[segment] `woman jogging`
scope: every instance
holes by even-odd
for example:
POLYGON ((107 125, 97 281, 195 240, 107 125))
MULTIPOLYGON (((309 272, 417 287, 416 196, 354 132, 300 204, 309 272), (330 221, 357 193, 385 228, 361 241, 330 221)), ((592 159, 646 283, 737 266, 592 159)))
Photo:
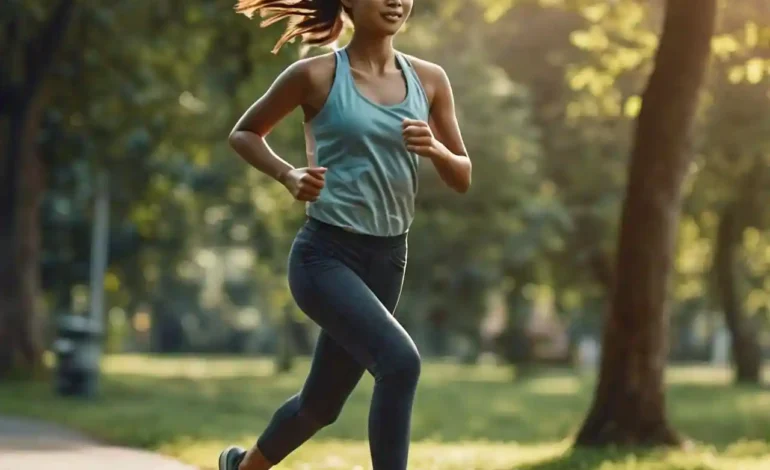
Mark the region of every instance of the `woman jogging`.
POLYGON ((393 315, 400 296, 407 260, 407 232, 413 220, 419 162, 431 162, 446 185, 463 194, 471 184, 471 167, 456 120, 451 88, 445 72, 437 65, 404 55, 394 49, 392 41, 412 11, 412 0, 240 0, 235 10, 250 16, 257 12, 271 14, 263 26, 288 17, 288 27, 273 51, 299 35, 307 45, 324 45, 336 40, 342 30, 343 12, 352 20, 354 32, 350 43, 339 51, 301 60, 289 66, 239 120, 230 136, 231 147, 249 164, 283 184, 295 199, 306 202, 307 220, 294 240, 289 257, 288 278, 291 292, 300 309, 321 328, 309 374, 302 389, 278 409, 256 443, 249 451, 231 445, 219 457, 219 470, 265 470, 277 464, 324 427, 334 422, 365 370, 375 377, 368 427, 373 470, 401 470, 407 467, 412 407, 422 362, 415 344, 393 315), (304 111, 308 166, 295 168, 275 154, 264 140, 273 127, 299 105, 304 111))

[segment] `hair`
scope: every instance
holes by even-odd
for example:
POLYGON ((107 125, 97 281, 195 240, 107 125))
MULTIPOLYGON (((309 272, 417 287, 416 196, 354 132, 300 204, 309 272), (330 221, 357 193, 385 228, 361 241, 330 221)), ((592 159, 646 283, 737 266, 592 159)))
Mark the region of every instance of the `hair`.
POLYGON ((321 46, 334 42, 340 35, 344 26, 342 14, 344 9, 341 0, 238 0, 234 10, 251 18, 257 11, 265 19, 261 21, 260 26, 265 28, 287 18, 289 19, 284 32, 274 47, 272 53, 277 53, 282 46, 299 36, 306 45, 321 46))

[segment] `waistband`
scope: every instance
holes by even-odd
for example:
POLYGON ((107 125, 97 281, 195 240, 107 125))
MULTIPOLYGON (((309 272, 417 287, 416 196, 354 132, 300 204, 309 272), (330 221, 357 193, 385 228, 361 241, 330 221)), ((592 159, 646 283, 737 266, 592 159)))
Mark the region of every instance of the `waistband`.
POLYGON ((407 242, 408 233, 405 233, 393 236, 379 236, 354 232, 339 226, 328 224, 312 217, 308 217, 303 227, 312 232, 329 235, 333 237, 337 240, 361 244, 378 247, 390 247, 401 246, 407 242))

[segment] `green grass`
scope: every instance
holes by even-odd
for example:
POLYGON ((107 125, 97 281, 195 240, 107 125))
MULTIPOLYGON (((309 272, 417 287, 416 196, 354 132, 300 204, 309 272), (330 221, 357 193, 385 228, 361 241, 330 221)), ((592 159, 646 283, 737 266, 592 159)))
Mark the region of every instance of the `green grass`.
MULTIPOLYGON (((472 367, 444 364, 425 365, 413 418, 413 445, 410 457, 410 469, 549 470, 565 469, 630 470, 757 470, 770 468, 770 391, 730 386, 728 372, 702 368, 671 368, 668 373, 670 417, 676 427, 699 444, 691 451, 659 451, 632 453, 621 451, 570 451, 569 437, 576 431, 589 405, 593 383, 564 372, 547 372, 522 382, 512 382, 510 370, 493 366, 472 367)), ((0 388, 0 413, 38 417, 62 423, 108 441, 156 450, 211 470, 220 447, 232 442, 250 446, 277 406, 300 387, 308 365, 302 362, 292 374, 275 378, 270 362, 250 359, 154 358, 143 356, 119 356, 105 359, 102 394, 98 400, 89 402, 56 398, 47 384, 3 384, 0 388)), ((373 382, 367 375, 353 395, 339 420, 289 457, 280 467, 286 469, 370 468, 367 441, 367 412, 373 382)))

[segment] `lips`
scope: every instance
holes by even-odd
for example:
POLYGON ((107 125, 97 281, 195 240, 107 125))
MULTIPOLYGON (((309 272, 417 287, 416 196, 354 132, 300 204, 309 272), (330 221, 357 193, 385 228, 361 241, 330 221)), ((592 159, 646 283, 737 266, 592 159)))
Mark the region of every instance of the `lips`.
POLYGON ((397 22, 401 20, 402 16, 402 14, 398 12, 388 12, 382 14, 382 17, 386 20, 390 22, 397 22))

